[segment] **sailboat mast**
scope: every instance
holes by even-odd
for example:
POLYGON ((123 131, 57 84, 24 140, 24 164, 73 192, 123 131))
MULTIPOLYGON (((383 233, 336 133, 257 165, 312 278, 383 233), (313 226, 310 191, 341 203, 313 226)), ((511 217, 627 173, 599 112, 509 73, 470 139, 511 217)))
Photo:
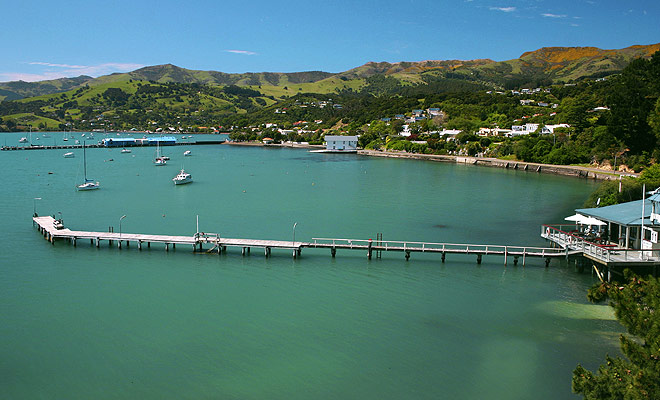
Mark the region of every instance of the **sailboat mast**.
POLYGON ((87 181, 86 172, 86 158, 85 145, 85 141, 83 141, 83 152, 84 170, 84 176, 85 182, 87 181))

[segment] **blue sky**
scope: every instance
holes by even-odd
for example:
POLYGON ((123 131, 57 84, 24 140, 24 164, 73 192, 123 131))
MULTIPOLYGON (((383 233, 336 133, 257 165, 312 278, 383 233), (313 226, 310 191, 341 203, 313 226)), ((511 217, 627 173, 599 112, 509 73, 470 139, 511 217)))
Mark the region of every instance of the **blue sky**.
POLYGON ((32 81, 82 75, 99 76, 115 72, 128 72, 144 66, 169 63, 189 69, 213 70, 231 73, 254 72, 344 71, 372 61, 409 61, 488 58, 498 61, 518 58, 523 52, 549 46, 593 46, 606 49, 616 49, 638 44, 660 43, 660 2, 656 0, 633 1, 599 0, 385 0, 265 1, 159 0, 70 0, 63 2, 48 0, 5 0, 0 7, 3 23, 1 32, 0 81, 22 80, 32 81))

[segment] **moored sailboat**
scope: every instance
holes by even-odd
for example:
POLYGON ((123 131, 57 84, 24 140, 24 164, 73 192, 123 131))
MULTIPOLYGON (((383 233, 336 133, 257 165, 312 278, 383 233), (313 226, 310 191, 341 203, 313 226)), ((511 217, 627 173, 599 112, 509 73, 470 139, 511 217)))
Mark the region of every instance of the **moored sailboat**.
POLYGON ((79 191, 94 190, 100 188, 100 185, 98 181, 95 181, 91 179, 88 179, 86 173, 86 160, 85 143, 83 142, 83 155, 84 177, 84 182, 81 184, 76 186, 76 189, 79 191))

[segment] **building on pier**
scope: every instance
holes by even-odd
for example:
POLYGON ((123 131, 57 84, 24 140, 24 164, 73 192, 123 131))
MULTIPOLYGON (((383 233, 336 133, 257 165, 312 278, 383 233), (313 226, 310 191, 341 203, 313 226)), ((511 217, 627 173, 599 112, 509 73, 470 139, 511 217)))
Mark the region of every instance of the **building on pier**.
POLYGON ((543 225, 541 232, 542 237, 569 251, 578 252, 584 257, 594 262, 594 269, 598 263, 606 272, 614 272, 621 276, 624 268, 630 268, 641 274, 651 273, 657 276, 660 269, 660 189, 656 189, 649 198, 603 207, 576 209, 576 215, 566 218, 574 222, 573 224, 543 225))

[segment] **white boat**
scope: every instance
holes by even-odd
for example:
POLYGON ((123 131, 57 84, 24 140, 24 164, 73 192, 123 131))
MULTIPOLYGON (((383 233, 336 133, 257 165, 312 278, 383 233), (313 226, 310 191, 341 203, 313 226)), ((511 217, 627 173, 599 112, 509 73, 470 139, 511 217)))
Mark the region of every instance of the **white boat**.
POLYGON ((63 141, 68 141, 68 139, 69 138, 65 137, 64 136, 63 141))
POLYGON ((156 156, 154 160, 154 164, 157 166, 163 166, 167 164, 167 159, 166 161, 165 157, 161 156, 160 151, 159 141, 156 142, 157 146, 156 151, 156 156))
POLYGON ((28 142, 28 141, 27 137, 23 137, 19 139, 19 143, 24 143, 28 142))
POLYGON ((75 156, 76 155, 72 152, 68 152, 68 153, 63 154, 64 158, 74 158, 75 156))
POLYGON ((98 181, 95 181, 91 179, 88 179, 86 173, 86 157, 85 146, 83 142, 83 154, 84 176, 84 182, 81 184, 76 186, 77 191, 81 191, 94 190, 100 188, 100 185, 98 181))
POLYGON ((183 154, 185 156, 191 156, 191 152, 190 150, 186 150, 183 154))
POLYGON ((184 171, 184 169, 182 169, 176 177, 172 179, 175 185, 178 185, 190 183, 194 180, 192 180, 192 175, 184 171))
POLYGON ((129 149, 123 148, 121 151, 121 153, 131 153, 131 150, 129 149))

